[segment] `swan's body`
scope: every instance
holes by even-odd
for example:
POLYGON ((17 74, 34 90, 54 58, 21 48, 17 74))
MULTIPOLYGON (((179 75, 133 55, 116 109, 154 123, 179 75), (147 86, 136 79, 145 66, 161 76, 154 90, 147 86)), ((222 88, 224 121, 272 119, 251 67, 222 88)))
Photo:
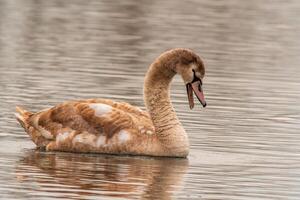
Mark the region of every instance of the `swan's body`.
POLYGON ((105 99, 92 99, 77 101, 66 102, 58 105, 52 108, 35 113, 31 113, 21 108, 17 107, 18 114, 15 115, 19 121, 36 145, 49 151, 89 152, 94 153, 165 156, 187 157, 189 150, 189 144, 187 134, 178 119, 170 101, 169 89, 172 78, 177 73, 181 74, 184 81, 187 85, 190 104, 191 108, 193 106, 192 93, 192 88, 204 107, 205 103, 201 87, 201 80, 204 75, 204 68, 202 62, 198 56, 191 51, 186 49, 174 49, 163 54, 151 65, 145 79, 144 90, 144 98, 148 113, 138 108, 126 103, 120 103, 105 99), (199 91, 194 88, 199 87, 199 91))

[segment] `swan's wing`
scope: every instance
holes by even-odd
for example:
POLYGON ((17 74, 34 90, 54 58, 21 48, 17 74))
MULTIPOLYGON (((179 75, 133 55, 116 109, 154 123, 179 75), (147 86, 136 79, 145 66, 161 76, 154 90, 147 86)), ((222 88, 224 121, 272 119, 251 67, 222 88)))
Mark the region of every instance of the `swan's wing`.
POLYGON ((56 106, 50 109, 42 111, 33 115, 30 120, 30 125, 34 128, 30 131, 35 131, 40 133, 40 135, 49 141, 54 141, 53 145, 57 148, 61 148, 62 145, 65 148, 74 148, 74 142, 83 143, 89 143, 89 148, 98 144, 102 144, 104 145, 110 142, 110 140, 116 143, 117 139, 126 141, 130 137, 136 137, 138 132, 146 130, 155 132, 153 126, 148 114, 141 110, 126 103, 118 103, 110 100, 98 99, 87 100, 74 102, 67 102, 56 106))

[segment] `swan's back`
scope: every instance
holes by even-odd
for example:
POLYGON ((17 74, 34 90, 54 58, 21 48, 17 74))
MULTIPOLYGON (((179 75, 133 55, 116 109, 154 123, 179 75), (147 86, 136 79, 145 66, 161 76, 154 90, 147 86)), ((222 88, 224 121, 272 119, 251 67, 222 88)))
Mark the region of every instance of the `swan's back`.
POLYGON ((155 141, 154 127, 148 113, 136 107, 130 105, 130 104, 103 99, 90 99, 87 100, 67 102, 46 110, 33 114, 23 110, 19 111, 21 114, 18 119, 26 131, 31 137, 38 147, 44 147, 48 150, 70 151, 77 152, 121 153, 130 154, 145 150, 147 143, 151 143, 155 141))

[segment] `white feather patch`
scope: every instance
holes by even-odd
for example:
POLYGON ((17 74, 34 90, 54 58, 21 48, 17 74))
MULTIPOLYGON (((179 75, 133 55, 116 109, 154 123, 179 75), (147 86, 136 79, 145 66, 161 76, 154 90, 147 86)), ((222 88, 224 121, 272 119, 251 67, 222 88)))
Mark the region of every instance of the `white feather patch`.
POLYGON ((72 141, 73 144, 79 143, 84 144, 91 145, 89 146, 94 146, 96 145, 95 138, 96 140, 96 136, 94 134, 86 133, 81 133, 83 134, 79 134, 74 137, 72 141))
POLYGON ((118 139, 120 143, 123 143, 129 140, 130 138, 130 133, 129 133, 125 130, 121 130, 118 135, 118 139))
POLYGON ((147 129, 146 134, 151 135, 154 133, 150 130, 148 130, 147 129))
POLYGON ((62 132, 64 133, 59 133, 56 137, 56 143, 59 144, 64 142, 68 137, 70 133, 68 132, 62 132))
POLYGON ((110 112, 111 112, 112 108, 112 107, 106 104, 98 103, 91 103, 93 104, 89 104, 89 107, 95 111, 95 115, 100 117, 110 112))
POLYGON ((96 144, 97 147, 106 146, 105 141, 106 143, 106 137, 101 135, 101 136, 98 137, 96 144))

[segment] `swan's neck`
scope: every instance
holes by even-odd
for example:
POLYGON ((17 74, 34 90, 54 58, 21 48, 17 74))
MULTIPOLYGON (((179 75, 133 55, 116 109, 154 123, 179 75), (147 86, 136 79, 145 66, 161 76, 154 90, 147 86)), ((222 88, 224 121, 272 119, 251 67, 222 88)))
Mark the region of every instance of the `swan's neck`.
POLYGON ((150 67, 148 71, 145 79, 144 88, 144 100, 148 111, 151 117, 153 123, 155 127, 155 131, 159 141, 166 150, 171 152, 168 153, 181 154, 187 154, 188 152, 189 146, 187 134, 179 121, 172 105, 170 98, 170 85, 173 78, 176 73, 173 69, 172 63, 168 63, 168 59, 162 59, 162 58, 155 61, 150 67))

